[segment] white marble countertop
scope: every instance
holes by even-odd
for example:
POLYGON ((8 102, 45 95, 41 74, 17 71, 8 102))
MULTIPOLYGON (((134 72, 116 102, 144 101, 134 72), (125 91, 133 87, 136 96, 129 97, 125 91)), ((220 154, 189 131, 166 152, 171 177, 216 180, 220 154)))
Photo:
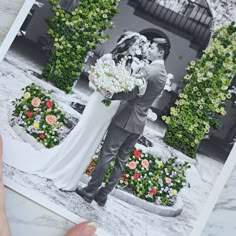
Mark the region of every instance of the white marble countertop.
POLYGON ((6 210, 12 234, 12 236, 33 236, 31 235, 38 236, 64 236, 67 231, 72 228, 74 224, 60 216, 32 201, 10 189, 6 187, 6 210))
POLYGON ((8 32, 12 25, 15 20, 16 17, 19 12, 25 1, 26 0, 18 0, 10 1, 0 0, 0 45, 1 45, 8 32))
POLYGON ((201 236, 235 236, 236 234, 236 220, 235 222, 236 216, 236 189, 235 185, 236 181, 236 166, 235 166, 228 180, 227 181, 225 186, 218 199, 213 211, 212 212, 210 216, 203 232, 201 236))

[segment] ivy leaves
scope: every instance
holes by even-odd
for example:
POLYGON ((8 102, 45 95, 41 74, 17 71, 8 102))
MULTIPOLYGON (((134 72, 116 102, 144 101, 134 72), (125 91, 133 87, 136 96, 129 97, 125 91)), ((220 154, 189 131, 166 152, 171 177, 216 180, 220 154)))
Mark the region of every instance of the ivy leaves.
POLYGON ((102 43, 109 37, 104 31, 112 26, 111 19, 118 11, 118 1, 104 0, 93 1, 87 0, 82 0, 77 8, 70 13, 66 12, 58 6, 58 0, 51 0, 52 9, 56 15, 48 21, 49 27, 48 33, 54 40, 54 45, 52 53, 48 63, 44 69, 42 74, 42 78, 51 82, 61 89, 68 93, 70 92, 82 69, 88 52, 95 49, 97 44, 102 43))
POLYGON ((236 73, 236 61, 235 57, 236 49, 236 27, 234 22, 218 30, 213 37, 212 43, 205 51, 203 57, 196 63, 192 61, 187 69, 187 73, 184 78, 186 85, 182 93, 180 94, 175 107, 171 108, 170 117, 164 116, 162 118, 169 127, 165 136, 165 142, 170 145, 180 150, 189 156, 195 158, 198 147, 201 141, 210 130, 210 127, 217 128, 220 126, 219 117, 227 114, 226 113, 224 106, 226 100, 231 98, 231 94, 228 93, 229 86, 236 73))

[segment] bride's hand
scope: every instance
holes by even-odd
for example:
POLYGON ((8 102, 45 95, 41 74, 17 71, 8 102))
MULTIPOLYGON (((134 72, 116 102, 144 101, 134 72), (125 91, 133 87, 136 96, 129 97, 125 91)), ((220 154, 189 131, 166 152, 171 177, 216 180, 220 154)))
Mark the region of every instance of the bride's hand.
POLYGON ((101 88, 98 89, 105 98, 111 99, 113 95, 113 94, 101 88))
MULTIPOLYGON (((0 236, 9 236, 11 235, 9 227, 6 216, 5 209, 5 200, 4 187, 2 179, 2 150, 3 148, 1 134, 0 137, 0 236)), ((66 236, 92 236, 95 234, 96 228, 96 224, 92 222, 84 222, 75 226, 70 230, 67 232, 66 236)))
POLYGON ((89 82, 89 87, 94 90, 97 90, 97 88, 93 82, 92 81, 91 79, 89 82))

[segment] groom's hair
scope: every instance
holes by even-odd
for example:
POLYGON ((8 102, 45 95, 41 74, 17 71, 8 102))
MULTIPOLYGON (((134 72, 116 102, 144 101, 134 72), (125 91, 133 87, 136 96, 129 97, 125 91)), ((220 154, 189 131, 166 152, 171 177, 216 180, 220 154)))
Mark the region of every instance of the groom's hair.
POLYGON ((152 42, 157 44, 157 47, 159 50, 163 50, 164 52, 163 59, 166 60, 169 55, 170 51, 170 45, 167 40, 163 38, 164 39, 154 38, 152 41, 152 42))

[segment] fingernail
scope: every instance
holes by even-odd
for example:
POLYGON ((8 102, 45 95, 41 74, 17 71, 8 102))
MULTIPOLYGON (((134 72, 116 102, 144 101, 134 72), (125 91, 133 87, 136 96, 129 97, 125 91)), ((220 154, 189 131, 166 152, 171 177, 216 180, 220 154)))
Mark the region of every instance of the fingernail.
POLYGON ((96 232, 97 227, 95 222, 90 222, 90 224, 89 222, 79 236, 94 236, 95 234, 95 230, 96 232))

